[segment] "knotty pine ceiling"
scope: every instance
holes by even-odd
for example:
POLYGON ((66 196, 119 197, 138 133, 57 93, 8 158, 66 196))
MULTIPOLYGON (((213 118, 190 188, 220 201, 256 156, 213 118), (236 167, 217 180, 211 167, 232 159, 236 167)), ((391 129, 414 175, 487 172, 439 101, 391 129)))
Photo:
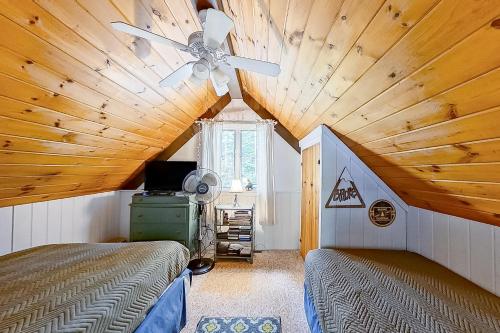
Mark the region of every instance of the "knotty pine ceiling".
MULTIPOLYGON (((343 0, 218 0, 221 7, 236 23, 230 38, 235 54, 280 63, 283 71, 277 79, 240 71, 243 90, 268 110, 299 139, 321 123, 326 124, 390 186, 409 204, 500 226, 500 0, 343 0)), ((116 189, 146 160, 162 151, 217 99, 210 86, 200 87, 184 84, 175 89, 161 89, 157 82, 191 57, 158 44, 146 45, 111 29, 109 21, 123 20, 185 43, 189 33, 201 29, 190 0, 29 0, 5 1, 0 7, 0 113, 1 119, 0 206, 58 198, 116 189)))
POLYGON ((185 43, 190 33, 202 29, 189 0, 84 0, 80 1, 64 0, 20 0, 16 1, 4 0, 0 5, 0 206, 53 199, 116 189, 146 160, 159 153, 186 129, 218 99, 211 87, 183 84, 175 89, 159 88, 158 81, 189 60, 190 56, 163 45, 134 43, 134 37, 112 30, 110 21, 125 21, 185 43))
POLYGON ((266 108, 299 139, 319 125, 326 124, 369 166, 410 205, 494 224, 500 224, 500 0, 343 0, 258 0, 252 1, 222 0, 224 11, 237 22, 231 38, 235 54, 280 63, 282 71, 278 78, 269 78, 241 71, 243 89, 266 108))

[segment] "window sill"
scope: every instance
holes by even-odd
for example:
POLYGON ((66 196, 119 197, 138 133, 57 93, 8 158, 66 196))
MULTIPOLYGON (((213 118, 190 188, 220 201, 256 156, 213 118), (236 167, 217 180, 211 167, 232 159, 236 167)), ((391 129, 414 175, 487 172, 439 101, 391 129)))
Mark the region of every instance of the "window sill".
POLYGON ((222 194, 226 195, 230 195, 234 196, 236 193, 238 196, 247 197, 253 197, 257 195, 257 192, 255 191, 248 191, 237 193, 231 192, 228 190, 222 190, 222 194))

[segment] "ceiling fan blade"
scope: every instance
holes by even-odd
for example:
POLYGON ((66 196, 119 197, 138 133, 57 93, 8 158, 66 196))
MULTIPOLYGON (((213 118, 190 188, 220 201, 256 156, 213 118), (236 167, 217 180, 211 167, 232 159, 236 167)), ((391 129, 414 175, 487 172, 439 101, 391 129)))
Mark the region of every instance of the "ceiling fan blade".
POLYGON ((188 78, 192 75, 192 72, 193 62, 190 62, 185 64, 172 73, 168 76, 160 81, 159 84, 162 87, 172 87, 174 86, 181 81, 182 81, 188 78))
POLYGON ((131 35, 147 39, 156 42, 168 45, 176 48, 183 51, 188 52, 191 50, 188 46, 165 37, 151 32, 147 30, 122 22, 118 21, 119 22, 112 22, 111 24, 114 29, 123 32, 127 33, 131 35))
POLYGON ((279 64, 247 58, 235 56, 226 56, 226 62, 235 68, 238 68, 267 75, 277 77, 280 73, 280 68, 279 64))
POLYGON ((217 96, 222 96, 229 92, 229 89, 228 84, 230 80, 229 76, 227 76, 220 68, 216 68, 211 71, 210 72, 210 79, 214 88, 216 92, 217 96))
POLYGON ((219 47, 222 43, 230 31, 234 26, 233 21, 225 14, 221 11, 209 8, 211 9, 207 9, 206 17, 204 25, 203 35, 204 45, 211 48, 215 49, 219 47))
POLYGON ((197 86, 199 86, 203 85, 203 83, 207 80, 202 80, 198 78, 193 74, 189 77, 188 81, 193 84, 197 86))
POLYGON ((210 75, 210 78, 213 86, 218 97, 219 96, 223 96, 227 93, 229 92, 229 88, 227 84, 219 85, 217 81, 215 80, 213 75, 210 75))

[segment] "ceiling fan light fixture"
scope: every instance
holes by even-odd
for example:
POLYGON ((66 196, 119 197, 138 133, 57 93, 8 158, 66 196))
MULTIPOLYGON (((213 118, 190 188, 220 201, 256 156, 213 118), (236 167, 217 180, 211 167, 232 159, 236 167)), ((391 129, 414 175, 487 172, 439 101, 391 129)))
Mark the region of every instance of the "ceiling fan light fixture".
POLYGON ((212 81, 212 85, 218 97, 219 96, 223 96, 230 91, 228 85, 224 85, 220 86, 216 84, 213 83, 213 81, 212 81))
POLYGON ((193 74, 188 78, 188 81, 197 86, 200 86, 204 84, 205 80, 202 80, 197 77, 193 74))
POLYGON ((217 68, 213 69, 211 73, 212 76, 217 85, 222 86, 226 85, 229 83, 230 79, 230 77, 223 72, 218 66, 217 68))
POLYGON ((201 80, 206 80, 209 78, 210 74, 210 65, 207 60, 203 59, 198 60, 193 66, 193 75, 197 78, 201 80))
POLYGON ((218 68, 214 68, 210 73, 210 79, 217 96, 222 96, 229 92, 229 90, 228 83, 230 79, 222 70, 218 68))

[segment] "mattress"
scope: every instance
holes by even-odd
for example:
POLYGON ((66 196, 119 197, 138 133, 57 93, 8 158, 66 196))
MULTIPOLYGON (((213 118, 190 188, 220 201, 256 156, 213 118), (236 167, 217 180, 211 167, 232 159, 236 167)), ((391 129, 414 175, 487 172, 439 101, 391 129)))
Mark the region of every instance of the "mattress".
POLYGON ((189 250, 177 242, 163 241, 161 242, 105 244, 63 244, 42 246, 0 257, 0 332, 133 332, 144 319, 148 311, 156 302, 166 288, 187 266, 189 259, 189 250))
POLYGON ((322 333, 333 332, 500 332, 500 298, 486 291, 442 266, 416 254, 404 251, 374 250, 331 250, 321 249, 308 252, 305 262, 305 286, 307 297, 313 300, 309 308, 314 308, 322 333))

